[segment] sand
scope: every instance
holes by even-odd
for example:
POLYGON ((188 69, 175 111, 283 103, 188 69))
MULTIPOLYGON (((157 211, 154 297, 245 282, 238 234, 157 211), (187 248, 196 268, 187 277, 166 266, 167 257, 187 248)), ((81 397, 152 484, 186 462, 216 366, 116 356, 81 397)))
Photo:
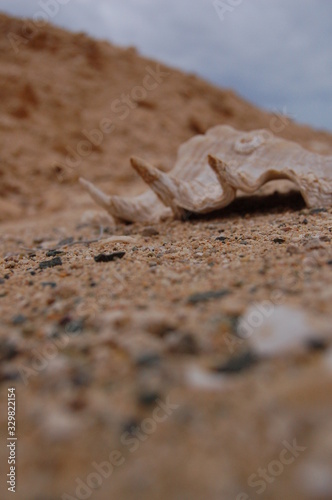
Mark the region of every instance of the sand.
MULTIPOLYGON (((128 164, 131 154, 141 155, 165 171, 171 170, 179 144, 221 122, 245 130, 266 128, 313 151, 332 155, 332 135, 296 124, 283 115, 263 112, 229 90, 218 89, 198 78, 141 57, 134 48, 122 48, 50 26, 37 30, 27 39, 25 21, 0 15, 0 152, 0 324, 1 470, 7 472, 7 388, 16 387, 17 500, 48 500, 72 498, 162 499, 332 499, 331 465, 332 368, 331 344, 326 327, 331 321, 331 209, 309 210, 297 192, 270 195, 239 199, 225 210, 206 216, 153 224, 114 224, 93 203, 76 181, 81 174, 110 193, 133 195, 146 189, 128 164), (238 325, 250 307, 259 307, 261 324, 272 311, 301 311, 314 326, 309 341, 281 355, 256 357, 249 340, 237 338, 238 325), (7 36, 12 34, 26 38, 15 51, 7 36), (97 256, 114 254, 108 260, 97 256)), ((11 498, 3 481, 1 498, 11 498)))

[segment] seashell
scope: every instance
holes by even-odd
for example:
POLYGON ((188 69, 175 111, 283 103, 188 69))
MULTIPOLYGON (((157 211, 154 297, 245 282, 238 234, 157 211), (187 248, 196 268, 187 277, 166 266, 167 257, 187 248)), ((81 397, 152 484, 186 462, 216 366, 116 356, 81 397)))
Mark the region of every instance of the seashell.
POLYGON ((147 162, 137 157, 131 157, 131 165, 148 185, 150 190, 138 196, 131 198, 107 195, 85 179, 80 179, 81 184, 86 188, 94 200, 116 218, 121 220, 143 222, 141 221, 157 222, 169 217, 182 218, 187 212, 206 213, 223 208, 234 200, 237 190, 247 193, 253 193, 270 180, 283 179, 291 180, 299 189, 308 207, 328 207, 332 205, 332 157, 309 152, 296 143, 277 137, 266 129, 248 132, 238 131, 225 124, 211 128, 205 135, 197 135, 180 146, 175 165, 169 174, 162 172, 147 162))

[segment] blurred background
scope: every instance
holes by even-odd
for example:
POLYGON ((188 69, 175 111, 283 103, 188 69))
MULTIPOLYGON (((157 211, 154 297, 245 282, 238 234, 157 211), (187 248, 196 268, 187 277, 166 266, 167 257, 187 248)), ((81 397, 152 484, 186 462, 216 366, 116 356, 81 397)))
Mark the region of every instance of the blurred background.
POLYGON ((267 110, 286 114, 297 121, 309 124, 317 128, 332 130, 332 116, 330 104, 332 100, 332 32, 331 27, 332 3, 325 0, 244 0, 128 0, 28 0, 2 0, 0 7, 2 11, 16 16, 45 17, 52 23, 75 31, 84 31, 97 38, 107 39, 116 44, 125 46, 132 45, 137 47, 141 54, 155 58, 175 67, 195 73, 220 86, 232 88, 245 98, 267 110))

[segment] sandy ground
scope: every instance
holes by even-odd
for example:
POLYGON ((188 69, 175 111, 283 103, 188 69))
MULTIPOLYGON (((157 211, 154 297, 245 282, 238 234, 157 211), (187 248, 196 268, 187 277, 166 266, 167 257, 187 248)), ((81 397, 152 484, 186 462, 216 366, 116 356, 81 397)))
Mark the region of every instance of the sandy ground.
POLYGON ((1 498, 11 498, 4 477, 9 472, 7 438, 7 388, 16 388, 16 498, 24 500, 107 499, 167 500, 332 499, 332 432, 331 267, 332 209, 309 210, 298 193, 274 194, 240 199, 222 211, 206 216, 153 224, 112 224, 76 183, 81 174, 111 193, 134 194, 145 189, 129 167, 129 155, 138 153, 166 171, 172 167, 177 148, 184 140, 220 122, 245 130, 264 127, 322 154, 332 154, 331 135, 292 123, 285 115, 264 113, 231 92, 218 89, 192 75, 187 75, 140 57, 133 48, 123 49, 51 27, 39 29, 27 38, 26 21, 0 16, 0 148, 0 302, 1 498), (256 343, 254 333, 269 322, 286 344, 264 351, 264 338, 256 343), (27 40, 13 47, 7 36, 12 33, 27 40), (99 263, 98 255, 113 253, 114 260, 99 263), (238 337, 243 324, 247 326, 247 339, 238 337))

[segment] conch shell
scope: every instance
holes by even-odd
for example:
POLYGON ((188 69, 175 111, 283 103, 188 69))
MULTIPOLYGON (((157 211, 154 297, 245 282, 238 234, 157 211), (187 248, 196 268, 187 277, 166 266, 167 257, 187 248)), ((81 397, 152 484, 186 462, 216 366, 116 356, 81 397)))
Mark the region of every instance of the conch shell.
POLYGON ((127 221, 143 221, 156 222, 170 217, 181 218, 188 212, 207 213, 224 207, 234 200, 237 190, 247 193, 253 193, 266 183, 276 179, 289 179, 295 184, 301 193, 308 207, 328 207, 332 205, 332 157, 309 152, 296 143, 277 137, 265 129, 248 132, 238 131, 229 126, 221 125, 212 128, 204 135, 195 136, 180 146, 175 165, 170 174, 166 174, 140 158, 131 157, 131 165, 148 185, 150 190, 138 196, 131 198, 107 195, 85 179, 80 179, 81 184, 86 188, 94 200, 116 219, 127 221))

